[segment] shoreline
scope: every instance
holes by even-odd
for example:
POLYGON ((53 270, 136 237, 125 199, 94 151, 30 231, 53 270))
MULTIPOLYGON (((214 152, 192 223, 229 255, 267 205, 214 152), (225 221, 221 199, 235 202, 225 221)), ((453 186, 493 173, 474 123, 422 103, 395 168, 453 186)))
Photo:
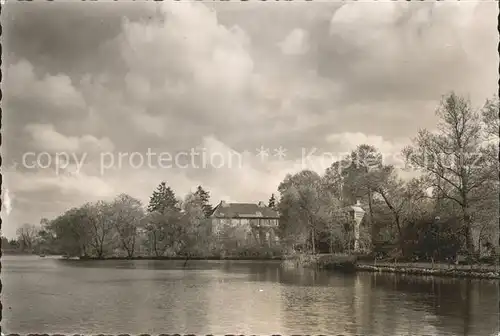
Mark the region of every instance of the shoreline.
MULTIPOLYGON (((75 257, 65 258, 64 256, 54 255, 54 257, 58 256, 60 260, 83 261, 111 261, 124 260, 134 261, 138 260, 157 261, 260 261, 280 261, 285 267, 300 268, 315 268, 323 270, 337 271, 345 273, 385 273, 427 276, 435 276, 462 279, 481 279, 500 280, 500 269, 498 265, 475 264, 467 265, 459 265, 440 263, 432 264, 428 262, 419 263, 415 262, 383 262, 361 261, 354 256, 344 255, 319 255, 315 256, 309 255, 285 256, 274 257, 268 256, 228 256, 190 257, 188 258, 180 256, 143 256, 127 257, 113 256, 101 258, 93 257, 75 257)), ((2 255, 28 255, 36 256, 36 254, 18 254, 2 253, 2 255)))
POLYGON ((299 255, 288 258, 284 261, 285 265, 292 267, 317 268, 318 269, 339 271, 346 273, 368 273, 385 273, 430 276, 451 277, 459 279, 467 278, 500 280, 500 270, 498 265, 479 264, 463 265, 458 265, 441 263, 417 262, 385 262, 363 261, 359 260, 356 256, 346 255, 319 255, 315 256, 309 255, 299 255))
MULTIPOLYGON (((132 261, 137 260, 147 260, 152 261, 156 260, 175 261, 197 260, 218 261, 231 260, 254 261, 280 261, 284 259, 281 257, 256 256, 240 257, 242 256, 234 257, 230 256, 224 257, 219 256, 201 257, 190 257, 188 258, 180 256, 157 256, 159 257, 149 256, 142 257, 106 257, 102 258, 92 257, 81 257, 69 258, 70 260, 91 261, 121 260, 128 260, 132 261)), ((66 259, 63 256, 62 259, 66 259)))
POLYGON ((360 263, 362 264, 356 264, 355 268, 357 272, 374 273, 383 273, 402 274, 426 276, 452 277, 455 278, 485 279, 500 280, 500 273, 497 266, 496 270, 489 268, 481 267, 481 265, 467 265, 468 268, 458 267, 452 266, 448 268, 433 268, 411 267, 405 266, 397 263, 392 266, 385 265, 379 266, 360 263))
POLYGON ((35 256, 39 255, 36 253, 26 252, 8 251, 2 251, 1 254, 3 256, 31 256, 31 255, 35 256))

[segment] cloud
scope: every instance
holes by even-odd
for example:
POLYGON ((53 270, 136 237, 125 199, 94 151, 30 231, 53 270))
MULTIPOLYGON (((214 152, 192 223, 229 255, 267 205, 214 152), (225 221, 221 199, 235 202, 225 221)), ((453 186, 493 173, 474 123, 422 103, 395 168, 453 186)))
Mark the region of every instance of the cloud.
POLYGON ((12 203, 11 198, 9 193, 9 189, 8 189, 4 187, 2 193, 3 194, 2 201, 2 208, 4 213, 8 216, 12 210, 12 203))
POLYGON ((21 177, 15 176, 11 177, 13 181, 17 181, 16 190, 18 192, 30 193, 31 192, 40 192, 49 190, 53 190, 61 193, 61 197, 65 195, 70 196, 88 197, 92 198, 97 197, 106 197, 113 196, 115 191, 109 184, 105 182, 97 176, 88 176, 82 173, 76 174, 70 176, 66 175, 62 175, 56 176, 51 174, 39 173, 33 174, 26 174, 21 177))
POLYGON ((22 102, 28 100, 35 106, 39 104, 46 106, 55 113, 74 113, 81 112, 85 105, 85 101, 81 94, 73 85, 72 81, 67 75, 63 74, 36 76, 33 65, 25 60, 21 60, 6 69, 6 77, 5 81, 10 84, 5 88, 6 94, 9 98, 15 101, 22 102))
POLYGON ((347 153, 352 150, 356 149, 359 145, 366 144, 370 145, 376 148, 381 155, 385 164, 394 164, 402 167, 403 163, 401 152, 404 147, 409 144, 409 139, 401 139, 390 141, 385 140, 382 136, 374 135, 368 135, 360 132, 354 133, 345 132, 347 133, 331 134, 327 136, 327 140, 333 145, 340 150, 341 153, 347 153))
POLYGON ((162 14, 167 19, 158 24, 125 21, 120 39, 121 43, 121 54, 132 74, 136 78, 147 77, 141 82, 154 81, 155 86, 166 89, 177 79, 182 78, 198 89, 208 90, 224 88, 221 92, 231 93, 240 90, 246 84, 253 69, 253 61, 245 48, 247 43, 242 31, 236 28, 230 29, 218 24, 216 14, 202 4, 192 3, 182 6, 165 2, 161 7, 162 14))
POLYGON ((496 22, 488 11, 496 12, 498 9, 483 3, 444 4, 434 3, 403 3, 388 2, 376 3, 345 4, 332 15, 329 27, 329 44, 323 44, 324 53, 320 56, 323 72, 326 76, 341 77, 344 82, 345 95, 346 99, 369 100, 438 100, 441 95, 451 90, 470 94, 475 99, 484 99, 495 91, 497 76, 487 70, 498 58, 495 47, 498 36, 493 32, 496 22), (483 80, 476 83, 475 88, 470 85, 470 79, 479 80, 476 72, 481 72, 483 80), (480 54, 489 61, 482 64, 476 62, 480 54), (482 15, 486 18, 479 24, 473 23, 482 15), (338 62, 332 63, 330 57, 336 57, 338 62), (339 68, 344 64, 349 65, 343 69, 339 68), (486 42, 487 35, 491 42, 486 42))
POLYGON ((168 121, 161 116, 153 116, 145 114, 133 114, 132 119, 138 130, 152 134, 161 137, 166 133, 167 125, 168 121))
POLYGON ((63 151, 70 153, 94 151, 107 152, 113 151, 114 146, 110 139, 104 137, 99 139, 91 135, 85 135, 80 137, 72 136, 66 136, 57 132, 52 124, 30 124, 25 127, 26 131, 31 135, 33 146, 41 150, 54 152, 59 151, 63 151))
POLYGON ((309 48, 308 41, 308 33, 302 29, 296 28, 290 32, 280 44, 279 44, 283 53, 287 55, 301 55, 307 53, 309 48))

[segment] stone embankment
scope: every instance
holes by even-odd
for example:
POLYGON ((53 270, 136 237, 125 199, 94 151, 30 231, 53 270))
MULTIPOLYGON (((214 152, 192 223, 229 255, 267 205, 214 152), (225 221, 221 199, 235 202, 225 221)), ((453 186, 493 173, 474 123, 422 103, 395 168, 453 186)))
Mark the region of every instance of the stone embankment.
POLYGON ((359 261, 356 256, 337 254, 312 255, 302 254, 298 254, 289 256, 285 258, 284 265, 290 267, 297 267, 316 268, 330 270, 337 270, 347 272, 363 272, 394 273, 429 276, 441 276, 461 278, 496 279, 500 279, 500 270, 498 266, 492 265, 459 265, 436 263, 423 263, 375 262, 359 261))
POLYGON ((365 272, 394 273, 431 276, 441 276, 461 278, 495 279, 500 279, 500 274, 498 266, 486 265, 459 265, 439 264, 407 263, 385 263, 379 264, 357 263, 356 268, 357 271, 365 272))

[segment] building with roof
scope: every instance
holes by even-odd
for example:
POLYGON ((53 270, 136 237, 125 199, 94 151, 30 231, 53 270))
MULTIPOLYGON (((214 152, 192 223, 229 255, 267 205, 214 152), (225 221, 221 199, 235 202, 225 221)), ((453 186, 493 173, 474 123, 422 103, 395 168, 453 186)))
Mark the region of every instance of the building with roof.
POLYGON ((261 244, 270 245, 278 240, 277 232, 279 219, 279 213, 261 202, 257 204, 251 203, 228 203, 222 201, 215 207, 211 216, 212 222, 212 229, 215 234, 221 234, 222 231, 229 229, 236 235, 239 240, 253 241, 261 244))

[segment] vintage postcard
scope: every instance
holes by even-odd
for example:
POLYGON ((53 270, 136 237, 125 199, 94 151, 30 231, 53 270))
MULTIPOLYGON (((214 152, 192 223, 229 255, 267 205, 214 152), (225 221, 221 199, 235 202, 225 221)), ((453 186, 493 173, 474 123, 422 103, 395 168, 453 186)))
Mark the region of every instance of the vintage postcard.
POLYGON ((2 334, 213 335, 430 335, 491 336, 499 333, 499 64, 498 1, 8 1, 1 8, 2 40, 2 156, 1 267, 2 334))

